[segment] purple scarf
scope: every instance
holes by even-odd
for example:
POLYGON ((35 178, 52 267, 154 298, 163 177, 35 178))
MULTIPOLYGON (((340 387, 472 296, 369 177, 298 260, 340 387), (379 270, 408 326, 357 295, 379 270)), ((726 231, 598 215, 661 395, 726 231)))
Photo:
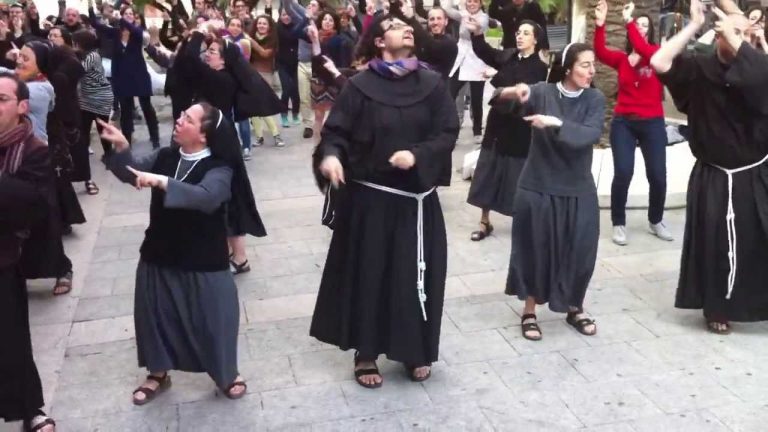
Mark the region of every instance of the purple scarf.
POLYGON ((375 58, 368 63, 368 68, 385 78, 392 79, 399 79, 404 77, 417 70, 422 69, 428 70, 431 68, 425 63, 421 62, 415 57, 409 57, 409 58, 398 60, 392 63, 383 60, 379 58, 375 58))

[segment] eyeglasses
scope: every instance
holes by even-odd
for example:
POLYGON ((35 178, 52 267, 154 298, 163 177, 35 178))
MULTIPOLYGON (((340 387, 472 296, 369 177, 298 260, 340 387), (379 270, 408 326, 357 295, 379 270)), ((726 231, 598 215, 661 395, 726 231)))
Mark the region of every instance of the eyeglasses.
POLYGON ((395 31, 407 29, 413 30, 412 26, 411 25, 399 22, 393 22, 389 27, 384 30, 385 33, 391 30, 395 30, 395 31))

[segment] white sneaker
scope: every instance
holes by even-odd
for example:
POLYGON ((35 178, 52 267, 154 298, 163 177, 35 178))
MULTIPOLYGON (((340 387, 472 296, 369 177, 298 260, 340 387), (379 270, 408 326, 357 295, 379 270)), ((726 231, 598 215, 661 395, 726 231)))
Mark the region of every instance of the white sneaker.
POLYGON ((244 150, 243 148, 243 158, 246 162, 247 161, 251 159, 251 151, 249 148, 245 148, 244 150))
POLYGON ((622 246, 627 245, 627 241, 626 228, 624 225, 618 225, 613 227, 613 231, 612 240, 615 244, 622 246))
POLYGON ((669 241, 673 241, 674 238, 663 222, 660 222, 656 224, 649 224, 649 232, 657 237, 662 240, 669 241))

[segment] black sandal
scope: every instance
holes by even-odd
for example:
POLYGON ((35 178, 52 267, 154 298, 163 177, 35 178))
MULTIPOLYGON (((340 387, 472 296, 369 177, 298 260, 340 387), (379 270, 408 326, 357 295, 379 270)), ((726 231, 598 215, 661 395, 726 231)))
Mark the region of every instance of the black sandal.
POLYGON ((407 374, 410 380, 414 382, 422 382, 428 380, 431 376, 431 364, 421 366, 406 366, 407 374), (430 369, 427 374, 423 377, 419 377, 415 376, 415 370, 421 367, 429 367, 430 369))
POLYGON ((248 260, 246 259, 243 263, 239 264, 235 262, 233 258, 230 259, 230 264, 232 268, 231 270, 233 275, 237 275, 243 273, 250 272, 251 270, 248 260))
MULTIPOLYGON (((381 387, 383 383, 383 377, 380 372, 374 360, 374 368, 356 369, 354 371, 355 379, 357 383, 363 387, 370 389, 376 389, 381 387), (366 375, 377 375, 381 378, 381 382, 377 383, 369 384, 361 380, 361 377, 366 375)), ((358 354, 356 351, 354 358, 354 362, 355 368, 362 361, 358 358, 358 354)))
POLYGON ((23 426, 23 430, 27 432, 38 432, 47 426, 53 426, 55 430, 56 425, 55 421, 49 417, 42 411, 38 410, 38 413, 31 419, 25 421, 23 426), (35 420, 39 420, 36 424, 35 420))
POLYGON ((95 183, 94 181, 90 180, 85 182, 85 186, 87 194, 90 195, 97 195, 100 191, 98 187, 95 183))
POLYGON ((489 222, 481 221, 480 224, 485 227, 483 230, 479 230, 471 233, 471 241, 480 241, 488 237, 492 233, 494 229, 493 225, 489 222))
POLYGON ((133 395, 133 404, 137 406, 141 406, 146 404, 153 400, 159 393, 171 387, 171 380, 167 372, 163 377, 157 377, 149 374, 146 378, 147 381, 156 381, 159 385, 157 389, 141 386, 134 390, 133 395), (141 400, 136 399, 135 396, 139 393, 145 394, 145 398, 141 400))
POLYGON ((533 341, 540 341, 543 336, 542 332, 536 321, 538 317, 534 314, 524 314, 521 319, 521 328, 522 336, 526 339, 533 341), (530 336, 526 334, 533 331, 538 332, 538 336, 530 336), (533 318, 534 322, 525 323, 525 321, 533 318))
POLYGON ((707 326, 708 331, 720 335, 727 335, 731 333, 732 329, 727 319, 721 318, 712 318, 706 320, 707 326), (724 329, 717 328, 717 324, 723 325, 724 329))
POLYGON ((225 389, 223 391, 224 395, 231 400, 236 400, 242 398, 247 392, 247 385, 245 381, 241 379, 236 380, 225 389), (244 390, 240 393, 234 394, 231 393, 235 386, 242 386, 244 390))
POLYGON ((576 311, 567 312, 566 322, 573 327, 580 333, 586 336, 594 336, 597 332, 596 325, 593 333, 587 332, 585 328, 590 325, 595 325, 595 320, 588 318, 583 318, 576 320, 577 315, 585 313, 580 309, 576 311))

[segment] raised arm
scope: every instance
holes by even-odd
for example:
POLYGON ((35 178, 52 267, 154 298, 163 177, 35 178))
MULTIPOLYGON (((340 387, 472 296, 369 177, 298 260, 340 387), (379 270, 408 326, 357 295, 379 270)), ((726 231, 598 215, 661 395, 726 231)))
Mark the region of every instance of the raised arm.
POLYGON ((463 18, 462 12, 456 8, 452 0, 440 0, 440 5, 445 11, 447 16, 451 19, 456 21, 460 23, 462 22, 463 18))
POLYGON ((89 17, 92 25, 99 35, 112 39, 115 39, 118 35, 119 30, 103 23, 102 20, 98 19, 94 12, 93 8, 89 8, 89 17))
POLYGON ((643 58, 649 61, 658 50, 659 46, 651 44, 641 35, 634 20, 632 20, 626 24, 627 33, 630 43, 635 51, 643 58))
POLYGON ((699 0, 691 0, 690 11, 691 20, 683 29, 670 39, 663 45, 659 49, 651 58, 650 64, 658 74, 662 74, 667 72, 672 68, 673 62, 677 56, 684 52, 688 43, 702 27, 705 21, 704 8, 699 0))
POLYGON ((725 75, 726 82, 736 89, 740 91, 751 108, 756 110, 763 115, 768 115, 768 56, 749 45, 747 42, 742 42, 733 61, 725 75))
POLYGON ((600 0, 595 9, 595 30, 594 41, 595 55, 599 61, 614 69, 618 69, 622 61, 626 58, 626 54, 620 51, 608 49, 606 45, 606 32, 605 25, 608 9, 606 0, 600 0))
POLYGON ((500 57, 504 51, 502 50, 496 49, 489 45, 485 39, 483 34, 474 33, 471 38, 472 44, 472 49, 479 59, 489 66, 490 66, 497 70, 501 68, 500 57))

